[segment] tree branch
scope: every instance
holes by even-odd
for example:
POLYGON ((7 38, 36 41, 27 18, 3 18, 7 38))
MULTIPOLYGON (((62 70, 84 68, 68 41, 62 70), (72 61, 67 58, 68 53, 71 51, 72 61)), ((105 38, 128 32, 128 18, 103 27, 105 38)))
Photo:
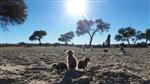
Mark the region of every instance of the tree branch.
POLYGON ((92 37, 91 35, 92 38, 99 29, 97 29, 92 33, 92 37))
POLYGON ((92 36, 90 32, 88 31, 87 32, 89 35, 91 39, 92 37, 92 36))

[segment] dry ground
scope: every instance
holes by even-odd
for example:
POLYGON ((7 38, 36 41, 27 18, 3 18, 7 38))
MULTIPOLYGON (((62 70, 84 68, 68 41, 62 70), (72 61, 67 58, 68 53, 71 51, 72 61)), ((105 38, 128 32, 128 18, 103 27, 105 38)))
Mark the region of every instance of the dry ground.
POLYGON ((111 83, 107 81, 106 80, 106 79, 114 77, 119 77, 123 75, 127 77, 132 75, 133 80, 126 79, 126 81, 131 81, 129 82, 121 83, 117 82, 116 84, 148 84, 148 82, 143 83, 142 80, 150 80, 150 48, 125 48, 125 50, 129 53, 126 55, 122 55, 118 48, 94 48, 92 52, 90 52, 90 49, 86 49, 86 53, 82 51, 82 48, 72 47, 64 47, 60 46, 58 47, 0 47, 0 84, 29 84, 56 84, 61 81, 64 76, 64 73, 60 74, 54 73, 56 72, 51 69, 51 64, 63 61, 66 62, 66 58, 65 51, 67 49, 73 49, 78 60, 83 60, 84 57, 89 57, 91 60, 89 64, 89 66, 92 71, 93 72, 88 72, 84 74, 82 75, 84 75, 92 77, 91 84, 110 84, 115 83, 111 78, 111 83), (104 49, 108 49, 110 51, 108 52, 103 52, 104 49), (139 82, 135 82, 136 80, 141 81, 139 82), (112 76, 112 75, 116 75, 117 76, 112 76), (122 74, 122 75, 118 75, 118 74, 122 74))

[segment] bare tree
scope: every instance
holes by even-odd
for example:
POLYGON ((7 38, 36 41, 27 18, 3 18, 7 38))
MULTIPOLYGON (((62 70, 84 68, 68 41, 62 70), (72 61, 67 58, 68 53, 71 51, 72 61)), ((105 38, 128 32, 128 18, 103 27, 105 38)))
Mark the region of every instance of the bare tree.
POLYGON ((71 31, 64 34, 61 34, 59 38, 58 37, 58 41, 65 42, 67 45, 68 43, 68 42, 72 40, 74 36, 75 36, 73 31, 71 31))
POLYGON ((38 40, 39 42, 39 44, 41 44, 41 40, 43 37, 43 36, 47 35, 46 31, 40 30, 39 31, 35 31, 29 38, 30 41, 38 40))
POLYGON ((26 11, 26 6, 24 2, 24 0, 0 0, 0 26, 1 24, 2 28, 6 28, 7 25, 12 24, 12 25, 21 24, 25 21, 27 16, 26 11))
POLYGON ((93 39, 94 35, 98 32, 102 32, 107 31, 111 28, 109 26, 111 25, 107 23, 102 21, 102 19, 98 19, 95 21, 89 20, 83 19, 85 20, 80 20, 77 22, 77 26, 76 33, 78 36, 86 34, 88 34, 90 38, 89 45, 91 46, 93 39))

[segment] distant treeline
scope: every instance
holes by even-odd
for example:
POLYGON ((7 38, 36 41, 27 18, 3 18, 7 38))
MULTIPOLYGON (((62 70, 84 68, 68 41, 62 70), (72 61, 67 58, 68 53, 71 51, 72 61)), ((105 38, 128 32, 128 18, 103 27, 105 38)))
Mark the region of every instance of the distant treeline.
MULTIPOLYGON (((54 46, 52 47, 61 46, 71 46, 83 48, 81 47, 90 48, 92 48, 90 46, 86 44, 83 45, 79 44, 81 45, 75 44, 71 43, 73 44, 67 44, 55 43, 51 44, 53 43, 45 43, 39 44, 31 43, 19 42, 21 43, 12 44, 8 43, 0 44, 0 47, 32 47, 41 46, 45 47, 54 46)), ((127 45, 129 44, 111 44, 110 48, 111 47, 120 47, 120 45, 123 45, 125 47, 146 47, 150 46, 150 44, 147 44, 143 42, 135 44, 133 44, 127 45)), ((102 45, 98 44, 100 45, 92 45, 93 48, 106 48, 107 46, 102 45)))

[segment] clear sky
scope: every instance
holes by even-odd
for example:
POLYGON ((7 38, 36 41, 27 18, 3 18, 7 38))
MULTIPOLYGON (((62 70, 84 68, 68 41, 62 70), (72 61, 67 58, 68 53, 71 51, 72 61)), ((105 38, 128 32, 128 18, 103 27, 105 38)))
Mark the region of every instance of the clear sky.
MULTIPOLYGON (((69 15, 66 11, 66 1, 68 0, 25 0, 26 6, 27 4, 27 9, 28 17, 25 23, 21 25, 17 25, 15 26, 9 25, 8 27, 9 31, 3 31, 0 27, 1 39, 0 43, 13 43, 24 42, 33 43, 38 42, 34 41, 32 42, 28 40, 29 36, 36 30, 44 30, 49 34, 42 39, 43 44, 44 43, 53 43, 58 42, 58 38, 60 35, 69 31, 75 31, 76 29, 76 22, 81 19, 83 19, 83 17, 69 15)), ((95 37, 94 36, 93 44, 99 44, 105 41, 108 34, 112 35, 111 39, 113 43, 117 43, 114 39, 114 35, 117 33, 118 29, 122 27, 126 27, 130 26, 137 29, 138 30, 144 31, 146 28, 150 28, 150 0, 86 0, 87 2, 86 18, 89 19, 93 20, 98 19, 102 19, 106 22, 110 23, 111 25, 110 24, 111 29, 106 33, 101 34, 97 33, 95 37)), ((79 37, 76 36, 70 43, 81 44, 89 43, 89 39, 88 35, 84 35, 79 37)))

